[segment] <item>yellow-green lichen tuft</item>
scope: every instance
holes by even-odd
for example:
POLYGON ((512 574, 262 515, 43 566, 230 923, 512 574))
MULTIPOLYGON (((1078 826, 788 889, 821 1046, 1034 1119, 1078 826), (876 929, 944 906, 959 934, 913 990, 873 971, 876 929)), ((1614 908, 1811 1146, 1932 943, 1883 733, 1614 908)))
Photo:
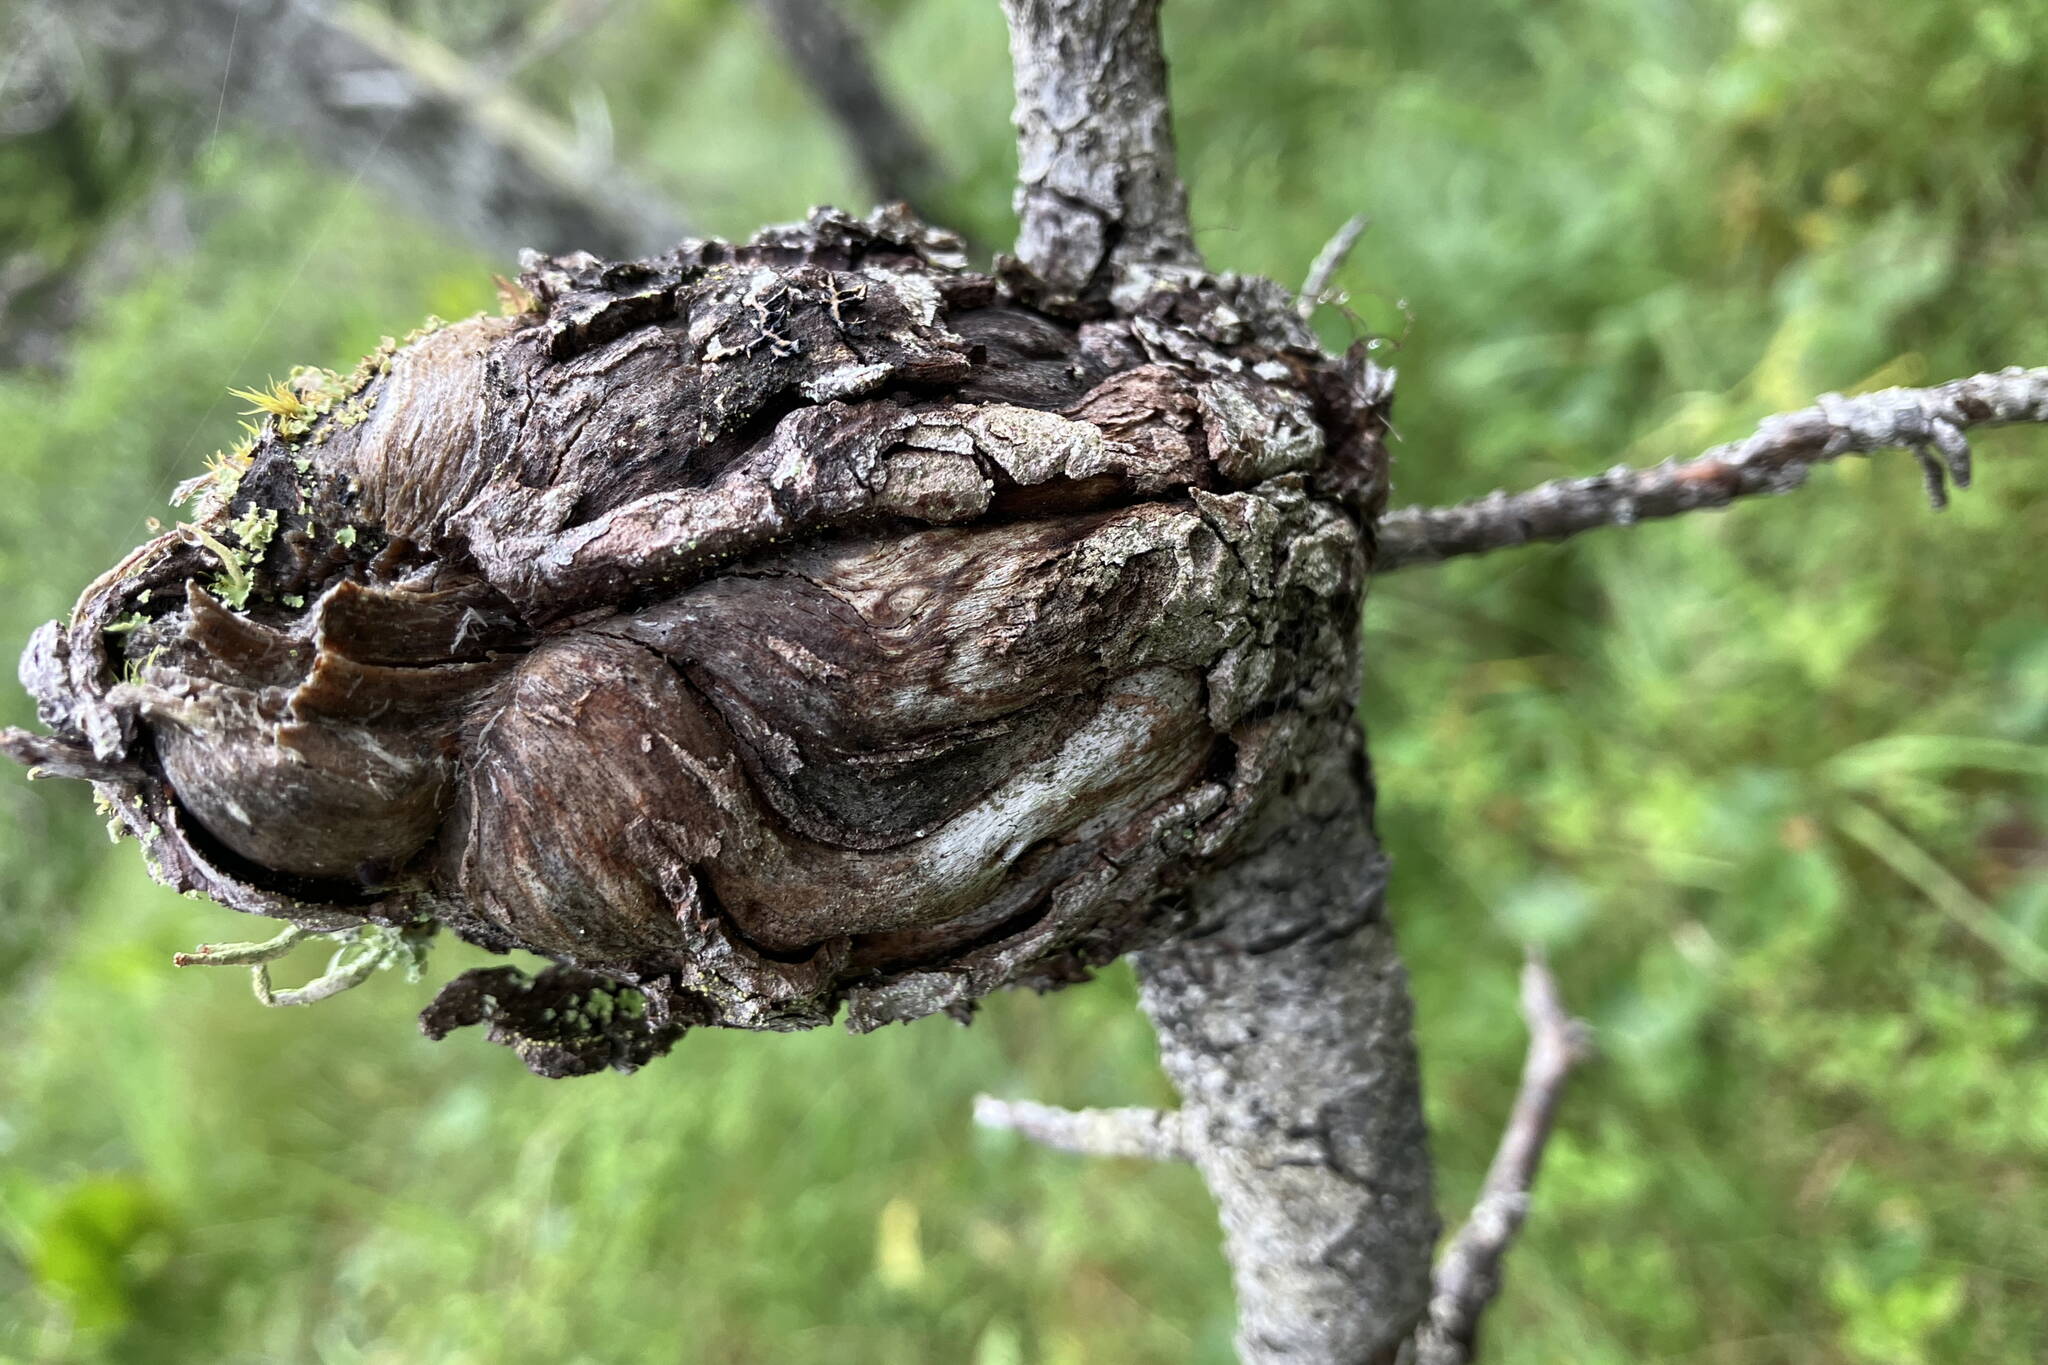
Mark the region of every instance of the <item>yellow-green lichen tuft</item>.
POLYGON ((221 564, 221 572, 208 586, 209 591, 233 609, 245 609, 254 585, 252 570, 261 560, 278 527, 278 513, 273 509, 261 509, 251 501, 243 514, 228 525, 225 530, 241 543, 232 547, 199 525, 181 525, 178 529, 186 539, 212 553, 221 564))

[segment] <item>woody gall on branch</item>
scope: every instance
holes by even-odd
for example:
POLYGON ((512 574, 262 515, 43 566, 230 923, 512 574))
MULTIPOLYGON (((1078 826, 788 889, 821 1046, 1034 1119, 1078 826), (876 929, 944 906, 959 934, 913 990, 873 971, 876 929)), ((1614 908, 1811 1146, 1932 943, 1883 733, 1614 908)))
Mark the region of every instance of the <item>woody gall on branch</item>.
POLYGON ((1969 426, 2048 420, 2048 370, 1821 403, 1689 464, 1609 474, 1455 508, 1385 512, 1391 371, 1321 349, 1291 295, 1268 280, 1210 274, 1194 249, 1174 154, 1153 0, 1009 0, 1020 153, 1017 254, 975 271, 951 235, 891 209, 861 219, 826 210, 738 245, 696 240, 640 262, 530 255, 501 315, 424 329, 344 375, 312 370, 249 396, 262 428, 187 490, 189 520, 128 555, 32 641, 22 668, 49 734, 7 733, 0 745, 45 774, 89 779, 164 882, 288 924, 280 939, 191 955, 256 968, 307 932, 343 943, 315 997, 419 952, 436 929, 555 962, 536 977, 507 966, 457 977, 422 1017, 434 1036, 475 1023, 545 1076, 643 1065, 693 1027, 865 1029, 943 1011, 964 1019, 991 989, 1065 984, 1130 951, 1181 1109, 1077 1113, 989 1100, 979 1116, 1064 1148, 1191 1160, 1217 1200, 1240 1303, 1239 1351, 1247 1362, 1462 1361, 1522 1218, 1565 1077, 1587 1046, 1539 962, 1523 982, 1533 1044, 1522 1090, 1477 1210, 1441 1259, 1406 982, 1389 920, 1365 746, 1355 724, 1361 607, 1371 572, 1703 507, 1796 484, 1811 463, 1902 444, 1963 484, 1969 426))

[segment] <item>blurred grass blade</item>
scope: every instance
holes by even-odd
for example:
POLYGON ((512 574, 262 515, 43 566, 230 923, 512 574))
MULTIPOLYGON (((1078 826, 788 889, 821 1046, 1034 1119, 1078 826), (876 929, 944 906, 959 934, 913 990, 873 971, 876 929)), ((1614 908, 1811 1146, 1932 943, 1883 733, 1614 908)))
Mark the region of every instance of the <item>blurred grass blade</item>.
POLYGON ((1991 948, 2010 966, 2036 982, 2048 984, 2048 951, 2013 929, 1963 883, 1907 835, 1870 808, 1859 803, 1848 803, 1837 819, 1838 828, 1919 891, 1956 924, 1991 948))

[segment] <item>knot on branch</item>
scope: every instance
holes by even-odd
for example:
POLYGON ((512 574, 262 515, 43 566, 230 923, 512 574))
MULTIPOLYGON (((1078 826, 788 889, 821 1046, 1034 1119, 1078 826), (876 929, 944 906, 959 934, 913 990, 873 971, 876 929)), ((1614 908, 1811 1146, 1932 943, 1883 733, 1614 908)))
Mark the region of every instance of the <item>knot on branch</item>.
POLYGON ((91 779, 167 884, 318 931, 434 920, 491 949, 527 948, 561 965, 530 983, 493 973, 453 985, 428 1014, 429 1033, 478 1022, 546 1075, 640 1063, 690 1023, 778 1029, 818 1025, 847 1005, 854 1028, 952 1010, 1005 983, 1057 985, 1176 928, 1175 891, 1240 848, 1333 717, 1349 726, 1367 526, 1383 498, 1388 373, 1321 354, 1276 286, 1194 276, 1081 324, 1039 312, 1010 285, 963 267, 956 240, 894 210, 860 221, 827 210, 739 245, 695 240, 647 261, 529 257, 505 315, 427 326, 345 376, 310 370, 247 395, 262 426, 193 487, 192 521, 135 550, 31 643, 22 672, 53 735, 0 741, 50 774, 91 779), (637 990, 651 1025, 599 1021, 590 1002, 637 990))

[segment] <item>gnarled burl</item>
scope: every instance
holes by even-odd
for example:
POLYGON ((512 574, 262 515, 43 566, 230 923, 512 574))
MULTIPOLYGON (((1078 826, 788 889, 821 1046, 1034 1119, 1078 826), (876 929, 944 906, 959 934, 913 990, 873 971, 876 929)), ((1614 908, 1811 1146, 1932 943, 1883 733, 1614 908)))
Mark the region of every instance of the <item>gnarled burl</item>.
POLYGON ((509 969, 458 979, 427 1013, 430 1030, 483 1021, 550 1075, 639 1062, 691 1024, 797 1029, 846 1013, 854 1028, 949 1010, 1005 984, 1055 985, 1191 927, 1194 883, 1270 841, 1274 804, 1318 783, 1357 784, 1355 625, 1383 478, 1388 373, 1321 353, 1279 289, 1267 282, 1173 272, 1119 313, 1057 304, 1018 266, 998 278, 964 269, 955 240, 905 216, 822 213, 739 246, 693 241, 656 260, 530 259, 512 314, 436 327, 375 355, 352 377, 302 373, 274 396, 259 440, 203 489, 194 521, 139 548, 34 637, 22 669, 51 736, 7 735, 7 751, 49 773, 91 779, 168 885, 315 929, 432 920, 487 948, 528 948, 562 966, 538 984, 509 969), (647 1004, 572 1042, 548 1032, 564 1005, 633 987, 647 1004))

